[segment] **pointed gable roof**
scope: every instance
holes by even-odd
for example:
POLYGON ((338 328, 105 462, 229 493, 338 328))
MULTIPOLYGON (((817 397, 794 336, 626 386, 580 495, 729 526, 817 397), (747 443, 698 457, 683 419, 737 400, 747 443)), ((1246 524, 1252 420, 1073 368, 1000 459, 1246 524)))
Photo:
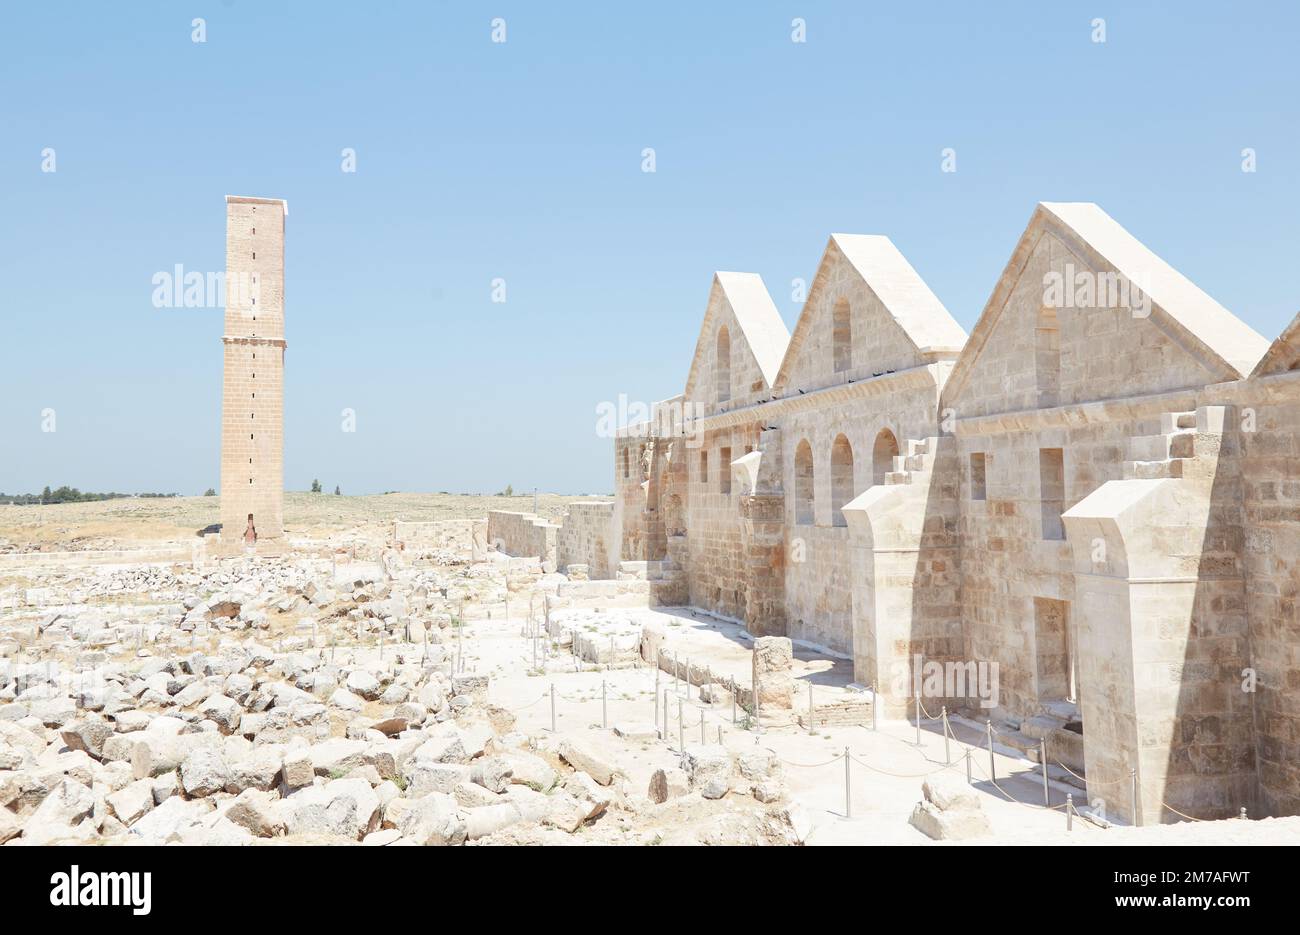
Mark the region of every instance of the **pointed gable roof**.
POLYGON ((1222 380, 1236 380, 1249 373, 1268 348, 1266 340, 1130 234, 1096 204, 1088 202, 1063 203, 1039 202, 946 384, 945 396, 955 400, 972 370, 1042 233, 1052 232, 1097 269, 1111 268, 1148 294, 1152 305, 1150 320, 1197 357, 1208 370, 1222 380))
POLYGON ((745 343, 769 388, 774 381, 790 339, 789 332, 781 318, 760 276, 754 273, 715 271, 708 302, 685 387, 686 398, 691 398, 697 373, 702 364, 708 361, 712 353, 714 324, 724 299, 729 306, 745 343))
POLYGON ((1283 331, 1260 360, 1250 376, 1256 377, 1289 371, 1300 366, 1300 314, 1298 314, 1283 331))
POLYGON ((812 312, 836 251, 848 261, 870 291, 874 294, 918 351, 959 351, 965 344, 967 335, 926 283, 888 237, 881 235, 846 234, 837 233, 830 236, 775 383, 783 384, 788 378, 799 349, 812 325, 812 312))

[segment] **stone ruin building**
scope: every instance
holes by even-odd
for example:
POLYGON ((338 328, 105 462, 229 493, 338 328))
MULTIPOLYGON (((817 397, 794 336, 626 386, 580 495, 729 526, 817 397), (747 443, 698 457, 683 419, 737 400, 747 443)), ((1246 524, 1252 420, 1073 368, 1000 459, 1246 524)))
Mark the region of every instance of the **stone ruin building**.
POLYGON ((921 702, 932 715, 942 703, 994 721, 1028 749, 1045 740, 1049 756, 1088 776, 1089 799, 1125 821, 1175 821, 1161 803, 1197 816, 1230 817, 1245 803, 1256 816, 1300 813, 1300 316, 1272 345, 1164 262, 1093 203, 1038 204, 972 333, 968 336, 886 236, 831 236, 793 333, 789 334, 758 275, 715 273, 683 394, 658 404, 649 423, 624 427, 614 444, 616 501, 582 506, 582 534, 537 521, 560 570, 577 561, 590 577, 615 576, 643 562, 655 604, 689 606, 741 622, 753 636, 782 635, 852 656, 854 678, 891 714, 914 715, 919 660, 968 677, 927 688, 921 702), (979 666, 995 666, 997 692, 988 700, 970 687, 979 666), (1134 776, 1143 790, 1134 816, 1129 794, 1134 776))

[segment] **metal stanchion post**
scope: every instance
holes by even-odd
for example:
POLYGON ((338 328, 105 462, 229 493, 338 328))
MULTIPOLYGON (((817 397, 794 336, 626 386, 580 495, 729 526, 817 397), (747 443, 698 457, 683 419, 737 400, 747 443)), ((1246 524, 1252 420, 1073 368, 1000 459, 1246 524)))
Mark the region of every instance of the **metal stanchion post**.
POLYGON ((808 703, 809 707, 808 720, 808 731, 810 734, 815 733, 813 712, 814 710, 813 685, 809 681, 808 688, 808 703))
POLYGON ((707 743, 706 734, 705 712, 701 709, 700 716, 700 729, 701 745, 707 743))
POLYGON ((1132 822, 1135 827, 1141 825, 1141 819, 1139 811, 1139 789, 1136 768, 1131 768, 1130 772, 1132 808, 1132 822))
POLYGON ((991 720, 986 720, 986 727, 990 761, 990 778, 991 782, 996 782, 994 750, 993 730, 991 726, 991 720))
POLYGON ((921 746, 921 698, 919 690, 915 693, 916 719, 916 745, 921 746))
POLYGON ((681 716, 681 698, 677 698, 677 752, 685 754, 686 750, 686 719, 681 716))
POLYGON ((972 784, 972 775, 971 752, 969 748, 965 751, 965 762, 968 785, 972 784))
POLYGON ((1045 738, 1040 738, 1040 757, 1044 797, 1044 802, 1045 806, 1050 806, 1050 800, 1046 746, 1045 738))
POLYGON ((1071 793, 1067 793, 1066 813, 1067 823, 1067 831, 1072 830, 1073 824, 1073 797, 1071 793))
POLYGON ((607 716, 607 699, 606 682, 602 679, 602 729, 608 729, 607 716))
POLYGON ((848 746, 844 747, 845 775, 845 810, 846 818, 851 818, 851 759, 848 746))
POLYGON ((551 712, 551 727, 552 733, 556 733, 556 696, 554 683, 551 683, 550 688, 551 712))
POLYGON ((951 765, 949 735, 949 730, 947 712, 946 706, 944 706, 941 711, 942 726, 944 738, 945 754, 945 765, 951 765))

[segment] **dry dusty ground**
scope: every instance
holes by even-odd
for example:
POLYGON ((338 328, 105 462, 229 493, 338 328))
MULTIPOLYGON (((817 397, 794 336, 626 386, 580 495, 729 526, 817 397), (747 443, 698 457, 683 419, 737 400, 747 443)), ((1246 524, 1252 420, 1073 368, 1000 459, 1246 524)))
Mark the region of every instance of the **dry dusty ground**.
MULTIPOLYGON (((393 519, 477 518, 490 508, 531 510, 532 499, 399 494, 371 497, 291 494, 285 499, 289 538, 305 545, 277 559, 122 565, 21 554, 0 584, 0 836, 9 846, 66 839, 100 843, 427 843, 466 839, 481 844, 934 844, 909 822, 927 776, 955 781, 976 796, 988 830, 965 843, 1101 845, 1219 843, 1300 843, 1300 818, 1186 823, 1139 829, 1107 828, 1079 819, 1066 831, 1065 796, 1086 808, 1084 790, 1053 768, 1045 809, 1040 768, 1009 748, 996 749, 992 784, 981 724, 956 717, 948 744, 937 727, 890 720, 834 726, 755 725, 720 682, 748 690, 752 639, 739 625, 686 609, 648 607, 644 580, 579 582, 543 572, 536 560, 489 553, 487 561, 451 560, 444 550, 385 550, 393 519), (719 799, 690 763, 718 762, 734 769, 719 799), (343 535, 362 545, 346 563, 305 546, 343 535), (641 657, 640 640, 646 626, 665 635, 659 672, 641 657), (666 802, 651 801, 651 780, 659 770, 675 784, 666 802), (516 777, 472 776, 487 763, 513 764, 516 777), (697 674, 691 686, 676 678, 667 651, 697 674), (575 741, 586 753, 586 771, 563 753, 575 741), (591 782, 606 766, 618 777, 608 785, 591 782), (461 676, 487 678, 472 695, 461 676), (291 763, 307 774, 286 787, 291 763)), ((215 519, 215 498, 0 508, 0 533, 11 552, 38 542, 47 552, 122 547, 187 538, 215 519)), ((796 713, 811 693, 819 706, 858 702, 848 660, 799 645, 794 664, 796 713)), ((576 497, 543 496, 539 512, 556 517, 576 497)))
MULTIPOLYGON (((128 498, 102 501, 31 506, 0 505, 0 551, 40 549, 107 549, 132 546, 144 542, 175 542, 187 540, 200 530, 219 522, 219 497, 182 497, 178 498, 128 498)), ((420 521, 481 518, 490 510, 533 512, 533 495, 511 497, 433 493, 398 493, 350 497, 287 491, 284 504, 284 523, 288 537, 318 537, 351 529, 380 533, 395 520, 420 521)), ((600 497, 539 493, 536 513, 551 520, 561 518, 568 504, 600 497)))

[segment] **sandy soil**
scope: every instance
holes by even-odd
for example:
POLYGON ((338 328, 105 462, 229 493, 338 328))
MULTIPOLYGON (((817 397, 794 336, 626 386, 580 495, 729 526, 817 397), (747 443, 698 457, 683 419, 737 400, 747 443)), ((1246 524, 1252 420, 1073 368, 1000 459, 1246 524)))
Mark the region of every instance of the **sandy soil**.
MULTIPOLYGON (((129 547, 143 543, 184 541, 219 521, 219 497, 184 497, 164 499, 129 499, 37 506, 0 505, 0 552, 38 547, 73 550, 129 547)), ((482 518, 491 510, 533 511, 533 495, 511 497, 430 493, 396 493, 368 496, 346 496, 287 491, 284 506, 286 535, 315 537, 345 530, 378 531, 399 519, 411 521, 482 518)), ((558 520, 569 504, 602 497, 539 493, 536 512, 542 516, 558 520)))

